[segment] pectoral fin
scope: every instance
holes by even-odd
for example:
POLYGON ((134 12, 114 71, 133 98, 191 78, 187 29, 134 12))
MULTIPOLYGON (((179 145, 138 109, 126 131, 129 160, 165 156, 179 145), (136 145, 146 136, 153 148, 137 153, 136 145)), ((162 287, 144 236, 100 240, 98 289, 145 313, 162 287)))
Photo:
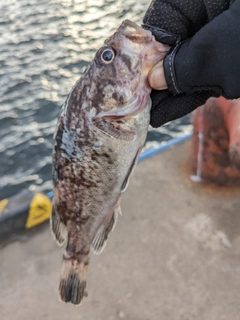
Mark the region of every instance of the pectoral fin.
POLYGON ((60 221, 60 218, 57 212, 56 212, 54 204, 53 203, 52 210, 52 214, 50 218, 50 225, 52 232, 54 238, 60 246, 62 246, 67 238, 67 229, 65 225, 60 221))
POLYGON ((109 122, 107 121, 95 121, 94 124, 96 127, 104 133, 113 138, 126 141, 133 141, 135 134, 133 131, 123 128, 123 126, 121 126, 121 124, 109 122))

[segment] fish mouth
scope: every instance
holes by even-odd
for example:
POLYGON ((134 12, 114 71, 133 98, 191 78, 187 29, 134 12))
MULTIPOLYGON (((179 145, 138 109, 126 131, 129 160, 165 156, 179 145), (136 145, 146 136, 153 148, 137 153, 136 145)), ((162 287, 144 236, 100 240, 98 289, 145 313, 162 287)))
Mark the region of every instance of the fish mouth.
POLYGON ((140 27, 135 23, 129 20, 124 20, 118 29, 118 33, 119 32, 127 38, 133 42, 141 43, 149 41, 152 37, 152 33, 150 31, 146 30, 145 30, 140 27))
POLYGON ((107 111, 103 111, 96 115, 93 120, 96 121, 104 119, 105 120, 110 120, 115 121, 124 119, 129 118, 138 114, 144 110, 147 104, 147 94, 145 93, 139 93, 141 94, 134 95, 128 103, 123 105, 120 107, 107 111))

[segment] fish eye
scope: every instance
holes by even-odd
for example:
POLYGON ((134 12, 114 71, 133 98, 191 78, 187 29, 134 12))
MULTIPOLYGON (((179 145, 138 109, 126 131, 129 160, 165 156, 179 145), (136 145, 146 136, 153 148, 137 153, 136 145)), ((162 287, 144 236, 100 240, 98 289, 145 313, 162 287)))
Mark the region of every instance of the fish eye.
POLYGON ((110 63, 114 60, 115 56, 115 51, 111 48, 105 48, 101 54, 101 59, 105 64, 109 64, 110 63))

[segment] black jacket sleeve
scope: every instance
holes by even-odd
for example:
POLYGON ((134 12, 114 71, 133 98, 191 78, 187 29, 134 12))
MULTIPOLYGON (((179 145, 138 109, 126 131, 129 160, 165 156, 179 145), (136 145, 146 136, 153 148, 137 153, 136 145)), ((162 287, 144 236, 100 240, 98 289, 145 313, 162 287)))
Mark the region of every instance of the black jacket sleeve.
POLYGON ((218 96, 223 95, 228 98, 235 98, 240 97, 240 87, 238 84, 238 76, 240 68, 240 30, 240 0, 154 0, 147 11, 143 21, 143 28, 151 30, 157 40, 173 45, 172 49, 165 59, 164 64, 164 70, 169 90, 159 91, 153 90, 152 95, 153 106, 151 112, 151 125, 157 127, 167 122, 185 115, 204 103, 211 96, 218 96))

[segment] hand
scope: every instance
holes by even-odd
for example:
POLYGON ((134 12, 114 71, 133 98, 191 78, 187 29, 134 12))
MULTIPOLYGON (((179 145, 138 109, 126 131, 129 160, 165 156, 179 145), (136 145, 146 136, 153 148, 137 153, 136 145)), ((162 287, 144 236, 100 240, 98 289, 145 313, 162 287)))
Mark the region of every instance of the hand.
POLYGON ((166 89, 168 88, 165 76, 164 69, 164 61, 160 61, 149 73, 148 76, 148 80, 150 85, 153 89, 151 94, 152 102, 152 106, 150 120, 150 124, 154 127, 158 127, 168 122, 183 116, 187 114, 203 104, 210 96, 214 96, 217 94, 213 90, 201 91, 196 92, 189 94, 185 93, 175 94, 166 89))
POLYGON ((240 44, 239 27, 240 1, 225 1, 224 6, 222 1, 216 2, 216 7, 211 5, 212 0, 193 0, 189 1, 171 0, 153 0, 144 17, 142 27, 152 32, 157 41, 171 45, 172 49, 166 57, 161 65, 156 66, 149 74, 149 82, 153 89, 151 93, 152 104, 150 124, 154 127, 158 127, 168 122, 184 116, 205 103, 210 96, 217 97, 221 95, 229 99, 239 98, 240 94, 239 78, 240 62, 238 49, 240 44), (165 89, 169 90, 154 90, 154 89, 165 89))
POLYGON ((154 67, 149 73, 148 75, 148 79, 150 86, 154 89, 158 90, 162 90, 167 89, 167 85, 165 77, 163 65, 163 60, 156 65, 154 67))
POLYGON ((170 91, 166 90, 152 90, 151 96, 152 100, 152 106, 150 116, 150 126, 157 128, 170 121, 177 119, 186 115, 205 103, 207 99, 213 96, 220 96, 220 94, 216 94, 216 92, 212 90, 195 92, 190 94, 184 93, 179 94, 174 96, 170 91))

